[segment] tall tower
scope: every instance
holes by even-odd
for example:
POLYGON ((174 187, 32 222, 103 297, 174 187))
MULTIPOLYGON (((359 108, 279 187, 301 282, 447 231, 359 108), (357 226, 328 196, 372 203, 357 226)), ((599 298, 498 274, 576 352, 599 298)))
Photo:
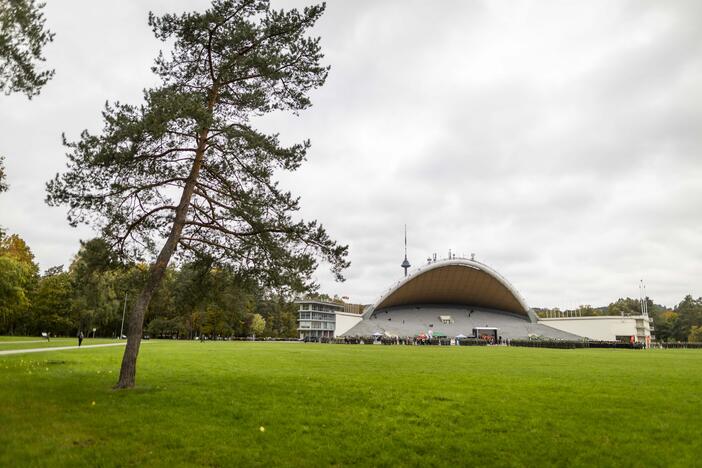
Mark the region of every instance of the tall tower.
POLYGON ((411 266, 407 258, 407 235, 406 226, 405 224, 404 233, 404 246, 405 254, 404 259, 401 265, 401 266, 404 270, 404 275, 406 278, 408 270, 411 266))

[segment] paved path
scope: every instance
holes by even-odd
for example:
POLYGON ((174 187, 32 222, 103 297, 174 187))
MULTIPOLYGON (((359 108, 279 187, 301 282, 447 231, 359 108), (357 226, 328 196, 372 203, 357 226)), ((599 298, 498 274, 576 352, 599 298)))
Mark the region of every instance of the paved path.
POLYGON ((86 348, 110 347, 115 346, 122 346, 126 345, 126 340, 125 342, 115 343, 102 344, 78 346, 53 347, 39 348, 26 349, 16 350, 10 350, 0 351, 0 356, 5 355, 9 355, 27 353, 32 353, 50 351, 56 351, 73 349, 86 348))

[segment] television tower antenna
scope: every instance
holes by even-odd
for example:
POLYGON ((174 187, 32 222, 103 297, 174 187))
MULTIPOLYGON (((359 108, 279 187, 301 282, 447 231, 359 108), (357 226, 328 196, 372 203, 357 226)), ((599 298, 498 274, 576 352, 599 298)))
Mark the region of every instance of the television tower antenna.
POLYGON ((639 291, 640 289, 640 302, 641 314, 644 316, 648 316, 648 299, 646 291, 646 286, 643 280, 640 280, 639 291))
POLYGON ((404 276, 407 277, 408 271, 408 270, 411 266, 407 258, 407 232, 406 225, 405 223, 404 230, 404 253, 405 253, 403 262, 402 262, 401 266, 404 270, 404 276))

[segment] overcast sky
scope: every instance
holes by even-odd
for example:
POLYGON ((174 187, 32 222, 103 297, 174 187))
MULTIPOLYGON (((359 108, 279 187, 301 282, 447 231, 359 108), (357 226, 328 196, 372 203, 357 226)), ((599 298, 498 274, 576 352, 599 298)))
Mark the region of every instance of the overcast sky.
MULTIPOLYGON (((652 299, 673 306, 687 293, 702 296, 702 2, 696 1, 421 1, 330 1, 316 29, 332 69, 325 87, 313 93, 313 107, 300 115, 276 114, 257 123, 263 130, 280 132, 283 142, 313 141, 308 161, 297 173, 283 176, 282 183, 302 197, 302 216, 321 220, 335 239, 349 244, 352 264, 345 283, 335 283, 325 269, 318 272, 322 292, 350 296, 352 301, 371 302, 402 276, 403 224, 408 224, 409 258, 414 267, 422 265, 430 254, 472 254, 504 275, 522 293, 529 305, 568 308, 581 304, 604 305, 621 296, 638 297, 638 281, 643 278, 652 299)), ((44 183, 66 165, 60 132, 75 140, 82 129, 98 130, 104 101, 140 102, 142 89, 156 83, 149 69, 161 45, 147 26, 147 14, 203 9, 207 1, 167 0, 132 1, 47 0, 46 15, 56 41, 45 50, 49 65, 56 69, 56 76, 32 102, 20 95, 0 96, 0 153, 6 156, 10 191, 0 196, 0 225, 28 240, 42 269, 70 262, 80 240, 94 236, 89 228, 69 228, 64 209, 45 206, 44 183)), ((309 3, 277 1, 278 8, 309 3)))

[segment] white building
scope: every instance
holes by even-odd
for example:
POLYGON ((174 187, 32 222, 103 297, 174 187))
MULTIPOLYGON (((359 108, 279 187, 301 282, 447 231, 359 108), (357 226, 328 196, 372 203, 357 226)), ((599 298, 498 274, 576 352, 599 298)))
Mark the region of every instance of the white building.
POLYGON ((353 304, 340 304, 328 302, 311 300, 300 300, 295 303, 299 305, 298 330, 301 339, 308 338, 335 337, 344 333, 361 321, 362 317, 361 311, 361 307, 353 304))
POLYGON ((538 322, 548 326, 594 340, 630 342, 633 335, 635 342, 644 343, 648 346, 652 337, 652 328, 651 319, 645 315, 637 316, 589 316, 546 318, 539 318, 538 322))

